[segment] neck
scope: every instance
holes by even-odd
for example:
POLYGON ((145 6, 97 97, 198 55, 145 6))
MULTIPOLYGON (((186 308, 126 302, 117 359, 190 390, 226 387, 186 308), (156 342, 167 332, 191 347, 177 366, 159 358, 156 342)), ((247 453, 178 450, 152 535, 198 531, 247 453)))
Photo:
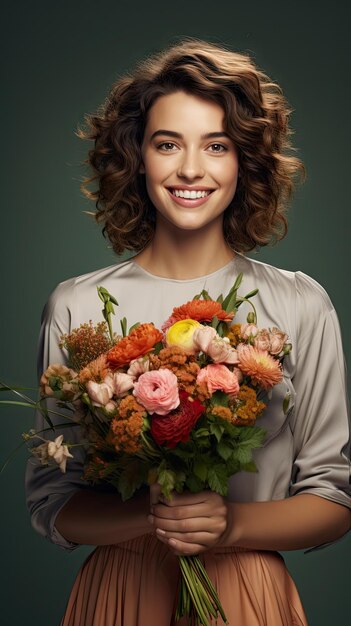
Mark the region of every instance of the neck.
POLYGON ((216 271, 231 261, 236 253, 229 247, 224 238, 222 221, 195 231, 189 230, 181 230, 158 219, 154 237, 151 243, 140 253, 134 257, 135 261, 146 270, 158 276, 183 280, 199 277, 216 271))

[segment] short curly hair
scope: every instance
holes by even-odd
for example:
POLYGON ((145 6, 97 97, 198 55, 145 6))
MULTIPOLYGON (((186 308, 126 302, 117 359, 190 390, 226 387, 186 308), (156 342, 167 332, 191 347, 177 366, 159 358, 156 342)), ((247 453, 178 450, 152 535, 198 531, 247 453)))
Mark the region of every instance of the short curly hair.
POLYGON ((78 137, 94 141, 94 147, 89 151, 87 161, 94 175, 83 179, 82 188, 84 194, 96 202, 96 221, 103 224, 103 232, 110 240, 118 256, 126 250, 141 251, 152 239, 155 231, 156 211, 147 193, 144 175, 139 173, 141 162, 141 148, 149 109, 160 96, 181 91, 216 102, 224 109, 224 129, 237 147, 239 162, 239 176, 235 196, 224 212, 223 226, 224 238, 231 249, 243 253, 282 239, 287 233, 286 211, 298 176, 303 179, 304 167, 300 159, 296 157, 290 139, 289 117, 292 112, 279 86, 255 66, 249 55, 235 52, 224 46, 191 37, 187 37, 140 62, 134 71, 119 78, 113 85, 105 102, 95 114, 86 115, 84 128, 78 128, 78 137), (98 189, 90 192, 89 185, 98 180, 98 189))

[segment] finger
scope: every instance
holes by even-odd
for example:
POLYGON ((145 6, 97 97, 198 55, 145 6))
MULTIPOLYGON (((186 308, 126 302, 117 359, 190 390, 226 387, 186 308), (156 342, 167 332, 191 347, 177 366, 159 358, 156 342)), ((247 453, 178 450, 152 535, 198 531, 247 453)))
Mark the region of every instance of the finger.
POLYGON ((173 539, 181 541, 184 543, 188 543, 200 545, 207 547, 211 546, 217 541, 218 537, 206 531, 202 532, 184 533, 179 533, 175 532, 171 533, 158 528, 157 527, 156 532, 157 537, 163 540, 168 543, 170 539, 173 539))
POLYGON ((175 520, 192 518, 199 517, 205 517, 209 518, 214 516, 213 510, 209 510, 204 503, 201 503, 190 506, 185 506, 169 507, 162 504, 157 504, 152 506, 154 516, 167 519, 175 519, 175 520))
POLYGON ((215 520, 201 517, 185 519, 175 520, 163 518, 158 518, 150 515, 149 520, 155 528, 159 528, 170 533, 177 532, 181 533, 205 531, 219 534, 225 530, 225 523, 221 520, 215 520))
POLYGON ((207 547, 200 544, 196 544, 186 543, 180 540, 172 538, 168 540, 168 544, 171 548, 175 555, 180 556, 189 556, 196 555, 207 550, 207 547))
POLYGON ((204 491, 194 494, 195 493, 186 492, 179 494, 174 491, 171 494, 171 498, 167 499, 164 495, 161 494, 159 500, 169 507, 180 506, 191 506, 195 504, 203 503, 207 501, 209 492, 208 491, 204 491))

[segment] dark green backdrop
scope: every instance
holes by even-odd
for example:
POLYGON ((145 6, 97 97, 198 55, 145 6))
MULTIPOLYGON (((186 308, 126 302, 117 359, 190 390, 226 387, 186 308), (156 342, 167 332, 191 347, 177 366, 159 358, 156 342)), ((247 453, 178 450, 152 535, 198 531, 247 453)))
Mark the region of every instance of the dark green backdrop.
MULTIPOLYGON (((251 52, 259 65, 281 84, 294 109, 295 141, 308 169, 308 180, 296 196, 291 211, 289 236, 275 248, 262 250, 258 258, 287 269, 302 270, 317 279, 328 291, 338 312, 343 333, 346 358, 350 361, 350 341, 348 275, 350 159, 349 17, 346 2, 298 2, 252 0, 248 3, 216 0, 163 2, 91 1, 28 1, 16 1, 3 10, 2 57, 4 63, 2 131, 1 141, 2 163, 1 298, 1 351, 0 378, 10 383, 36 383, 35 355, 41 310, 50 291, 63 279, 114 263, 114 257, 95 224, 82 213, 91 208, 79 192, 80 164, 88 147, 73 134, 78 123, 103 100, 111 82, 142 56, 158 50, 180 35, 198 36, 231 45, 235 50, 251 52)), ((27 455, 23 450, 1 477, 2 527, 2 626, 58 626, 68 594, 80 564, 93 548, 83 547, 70 554, 44 540, 32 530, 24 502, 23 477, 27 455)), ((308 555, 298 552, 285 555, 303 600, 311 626, 331 626, 348 623, 350 536, 327 549, 308 555)), ((1 461, 18 442, 21 432, 31 427, 31 415, 14 410, 2 409, 1 461)))

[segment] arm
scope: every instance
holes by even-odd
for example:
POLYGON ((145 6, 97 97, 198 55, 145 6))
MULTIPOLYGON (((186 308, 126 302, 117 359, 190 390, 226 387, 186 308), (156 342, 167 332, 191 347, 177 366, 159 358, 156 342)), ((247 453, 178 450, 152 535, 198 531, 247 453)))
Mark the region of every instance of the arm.
POLYGON ((55 525, 60 534, 70 542, 79 544, 96 545, 106 545, 115 544, 132 539, 153 531, 147 519, 150 507, 149 503, 150 499, 148 492, 139 493, 130 500, 122 502, 118 494, 98 492, 93 490, 76 491, 56 517, 55 525))
POLYGON ((349 530, 351 523, 350 510, 343 506, 317 496, 304 494, 277 501, 242 503, 229 502, 214 492, 205 491, 198 494, 174 494, 170 502, 160 498, 158 503, 153 506, 152 522, 158 538, 169 545, 177 554, 196 554, 210 549, 216 546, 237 546, 261 550, 294 550, 332 541, 339 538, 349 530))

